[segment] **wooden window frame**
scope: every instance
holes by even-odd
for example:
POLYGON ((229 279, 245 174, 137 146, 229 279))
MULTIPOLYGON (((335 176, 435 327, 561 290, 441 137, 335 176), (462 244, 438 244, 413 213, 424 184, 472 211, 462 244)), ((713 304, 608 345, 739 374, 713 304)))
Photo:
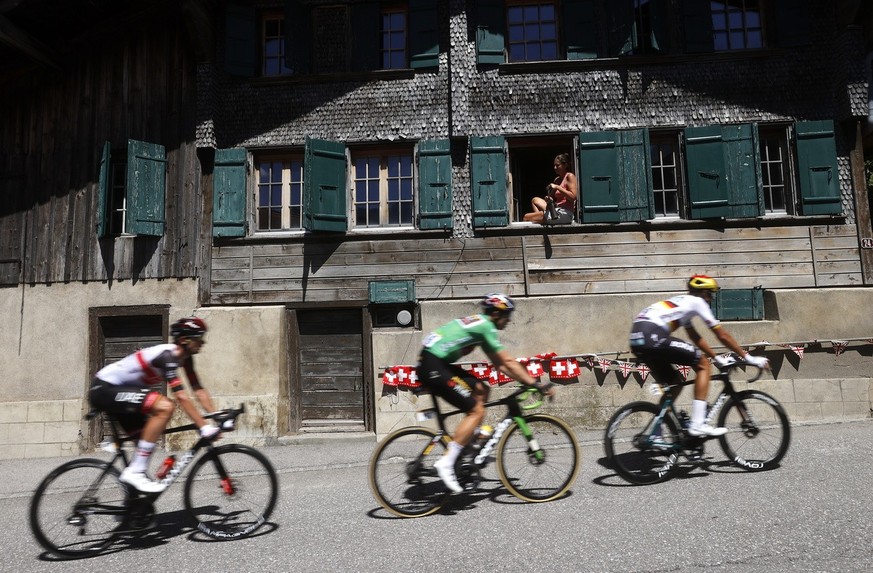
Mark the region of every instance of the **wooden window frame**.
POLYGON ((784 125, 774 126, 760 125, 759 130, 759 141, 763 199, 765 215, 775 215, 794 214, 795 208, 793 170, 793 157, 790 149, 788 127, 784 125), (781 195, 781 207, 774 207, 774 195, 781 195), (774 183, 773 173, 778 173, 782 183, 774 183), (773 154, 774 150, 779 152, 779 157, 775 158, 773 154))
POLYGON ((685 218, 685 189, 682 175, 683 169, 680 139, 678 132, 650 132, 649 141, 651 163, 653 206, 655 219, 685 218), (666 146, 670 146, 670 154, 672 163, 666 163, 661 159, 665 156, 660 150, 666 146), (674 187, 669 187, 664 183, 667 178, 666 173, 671 173, 674 187))
POLYGON ((271 10, 265 12, 261 15, 260 46, 260 68, 262 77, 280 77, 292 75, 293 71, 286 66, 287 34, 285 28, 285 13, 280 11, 271 10), (277 27, 275 33, 271 33, 271 26, 277 27))
POLYGON ((406 3, 399 3, 382 4, 380 12, 380 42, 380 55, 381 69, 405 69, 409 67, 409 16, 406 3), (402 33, 402 49, 394 46, 392 40, 392 34, 402 33), (393 18, 396 14, 403 16, 402 28, 398 29, 393 28, 393 18), (400 62, 395 65, 392 57, 400 53, 400 62))
POLYGON ((716 5, 720 2, 710 2, 712 14, 712 27, 713 47, 714 51, 733 51, 765 48, 767 46, 765 35, 765 15, 761 0, 727 0, 719 3, 723 6, 720 10, 716 5), (748 22, 751 14, 756 14, 758 19, 757 26, 748 22), (740 34, 742 39, 734 44, 740 34), (734 20, 738 17, 742 21, 738 23, 734 20), (723 36, 725 38, 723 42, 718 38, 723 36), (757 42, 753 41, 752 37, 757 37, 757 42), (738 3, 740 6, 731 6, 738 3))
POLYGON ((392 147, 372 147, 352 149, 350 165, 351 212, 350 221, 353 229, 394 228, 414 228, 416 212, 414 149, 405 147, 392 147), (359 183, 371 181, 378 183, 379 200, 360 200, 358 193, 359 183), (390 198, 389 186, 392 180, 397 181, 400 188, 399 196, 395 201, 390 198), (361 206, 378 205, 378 221, 370 221, 369 216, 370 209, 361 206), (396 160, 399 168, 398 175, 390 176, 391 163, 396 160), (376 173, 371 173, 370 168, 373 160, 378 160, 378 168, 376 173), (397 221, 392 221, 392 206, 397 207, 397 221), (365 214, 366 222, 360 223, 362 213, 365 214), (404 208, 408 209, 408 216, 404 219, 404 208), (409 173, 402 173, 404 167, 408 167, 409 173), (365 174, 358 171, 363 167, 367 170, 365 174))
MULTIPOLYGON (((506 53, 507 61, 513 63, 539 61, 553 61, 563 59, 560 30, 561 22, 558 2, 527 0, 508 0, 506 4, 506 53), (539 32, 539 38, 525 38, 520 41, 512 41, 512 28, 518 24, 512 24, 510 20, 510 13, 521 7, 523 14, 526 7, 537 7, 537 25, 539 32), (541 12, 544 7, 550 7, 552 11, 552 20, 543 20, 541 12), (552 25, 554 32, 552 37, 543 38, 543 27, 552 25), (517 58, 513 56, 513 46, 522 46, 524 53, 523 57, 517 58), (553 45, 554 54, 549 57, 543 54, 543 47, 549 44, 553 45), (528 51, 530 46, 537 46, 539 57, 529 56, 528 51)), ((529 22, 523 15, 520 26, 524 28, 529 27, 529 22)))
POLYGON ((304 185, 304 157, 302 152, 278 156, 258 156, 255 160, 255 174, 253 204, 255 216, 255 233, 286 231, 303 231, 304 185), (275 184, 275 181, 266 182, 260 181, 264 164, 270 164, 271 174, 276 165, 281 165, 281 175, 278 182, 281 186, 281 199, 278 205, 269 204, 265 205, 261 204, 262 186, 275 184), (279 227, 263 226, 262 211, 277 208, 281 211, 279 227), (294 188, 297 188, 297 201, 294 200, 294 188), (297 214, 293 214, 296 208, 297 214))

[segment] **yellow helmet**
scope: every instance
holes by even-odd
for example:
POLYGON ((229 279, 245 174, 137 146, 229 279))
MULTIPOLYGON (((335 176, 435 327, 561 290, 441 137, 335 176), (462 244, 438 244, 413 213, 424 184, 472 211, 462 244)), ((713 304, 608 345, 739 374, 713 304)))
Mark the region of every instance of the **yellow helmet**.
POLYGON ((716 280, 706 275, 693 275, 688 282, 688 290, 698 290, 715 291, 719 290, 719 286, 716 280))

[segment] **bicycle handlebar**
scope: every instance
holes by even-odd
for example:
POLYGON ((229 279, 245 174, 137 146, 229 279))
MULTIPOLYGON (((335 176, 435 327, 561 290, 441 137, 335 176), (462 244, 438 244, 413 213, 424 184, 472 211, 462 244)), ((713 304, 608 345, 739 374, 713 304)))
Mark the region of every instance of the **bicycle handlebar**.
POLYGON ((741 368, 751 368, 755 371, 753 376, 744 380, 749 383, 752 383, 760 379, 765 369, 742 360, 736 360, 732 363, 722 367, 721 366, 717 367, 719 371, 718 377, 730 376, 728 375, 732 370, 741 368))

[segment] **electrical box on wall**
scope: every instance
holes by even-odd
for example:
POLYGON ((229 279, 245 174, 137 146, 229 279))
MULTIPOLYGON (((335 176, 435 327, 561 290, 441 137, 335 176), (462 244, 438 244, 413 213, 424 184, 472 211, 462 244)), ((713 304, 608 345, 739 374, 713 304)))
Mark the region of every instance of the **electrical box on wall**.
POLYGON ((415 280, 387 280, 385 281, 369 281, 369 302, 372 304, 391 304, 415 302, 415 280))

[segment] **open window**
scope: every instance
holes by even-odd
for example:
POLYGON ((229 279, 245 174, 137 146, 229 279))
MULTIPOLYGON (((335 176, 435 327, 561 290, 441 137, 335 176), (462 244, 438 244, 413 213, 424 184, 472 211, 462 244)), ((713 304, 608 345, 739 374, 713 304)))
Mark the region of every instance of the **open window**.
POLYGON ((164 232, 165 218, 166 157, 165 148, 161 145, 133 140, 129 140, 125 149, 113 150, 109 142, 104 143, 98 179, 97 231, 99 237, 126 235, 161 236, 164 232))
POLYGON ((554 161, 559 154, 566 153, 571 157, 570 171, 577 173, 574 149, 574 138, 569 135, 513 138, 507 140, 509 153, 511 201, 510 212, 510 222, 521 222, 525 214, 532 211, 532 200, 536 197, 543 197, 546 193, 547 185, 555 180, 554 161))

